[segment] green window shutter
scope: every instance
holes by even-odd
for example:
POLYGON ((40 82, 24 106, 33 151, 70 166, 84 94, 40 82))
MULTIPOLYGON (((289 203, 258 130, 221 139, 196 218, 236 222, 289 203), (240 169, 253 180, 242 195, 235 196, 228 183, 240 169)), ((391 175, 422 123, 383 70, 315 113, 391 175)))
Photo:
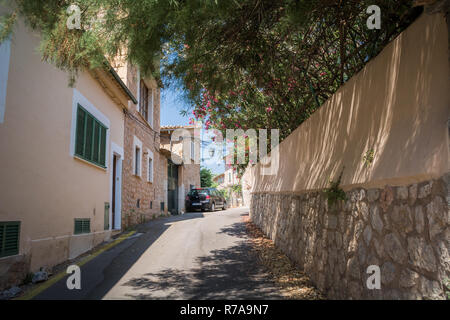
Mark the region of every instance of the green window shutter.
POLYGON ((78 105, 75 150, 75 155, 83 159, 105 168, 106 162, 106 146, 107 128, 80 105, 78 105))
POLYGON ((75 223, 74 234, 81 234, 82 232, 82 223, 81 219, 75 219, 75 223))
POLYGON ((100 133, 101 129, 100 125, 96 120, 94 123, 94 134, 93 153, 93 162, 100 163, 99 158, 100 146, 99 148, 100 138, 100 133))
POLYGON ((10 256, 19 254, 20 229, 20 222, 0 222, 0 257, 10 256))
POLYGON ((87 119, 86 131, 85 142, 86 142, 85 147, 85 152, 84 157, 85 155, 86 159, 92 161, 93 147, 93 139, 94 121, 93 117, 89 115, 87 119))
POLYGON ((85 219, 83 222, 83 233, 90 233, 90 219, 85 219))
POLYGON ((84 152, 84 134, 86 117, 86 113, 83 108, 78 107, 77 114, 77 118, 76 137, 76 141, 75 154, 79 156, 83 156, 84 152))
POLYGON ((100 132, 100 158, 99 163, 103 166, 107 165, 106 164, 105 162, 106 156, 106 140, 107 130, 105 127, 101 127, 100 132))
POLYGON ((74 234, 83 234, 90 233, 90 219, 75 219, 74 232, 74 234))

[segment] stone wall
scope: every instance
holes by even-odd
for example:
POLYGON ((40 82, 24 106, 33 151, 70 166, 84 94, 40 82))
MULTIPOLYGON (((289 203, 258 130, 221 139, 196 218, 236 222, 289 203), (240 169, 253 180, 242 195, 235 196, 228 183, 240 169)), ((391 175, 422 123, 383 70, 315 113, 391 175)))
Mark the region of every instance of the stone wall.
POLYGON ((122 227, 125 227, 141 223, 161 214, 160 203, 164 201, 164 182, 167 178, 167 170, 165 157, 159 153, 159 138, 158 133, 150 129, 148 125, 136 115, 127 115, 125 122, 125 134, 123 171, 122 175, 123 179, 122 208, 122 227), (141 152, 142 160, 141 158, 142 173, 140 177, 133 174, 133 140, 135 135, 142 142, 143 152, 141 152), (148 166, 145 153, 148 148, 153 154, 153 183, 147 181, 148 171, 148 166))
POLYGON ((21 284, 27 275, 30 269, 31 255, 16 255, 11 257, 0 258, 0 291, 11 287, 15 285, 21 284))
POLYGON ((449 209, 450 199, 450 173, 439 179, 406 186, 395 187, 387 186, 382 189, 367 189, 358 188, 346 192, 347 200, 329 207, 325 194, 319 191, 300 194, 276 194, 264 193, 252 195, 251 208, 251 219, 257 225, 303 270, 309 275, 316 286, 331 299, 443 299, 445 295, 444 280, 450 278, 450 229, 449 225, 450 215, 449 209), (381 269, 381 290, 369 290, 365 284, 369 276, 366 272, 369 265, 378 265, 381 269))
MULTIPOLYGON (((138 111, 136 105, 131 102, 125 117, 124 154, 123 168, 122 175, 123 179, 122 194, 122 228, 141 223, 158 216, 161 215, 161 202, 165 202, 164 180, 167 180, 167 162, 164 156, 159 152, 160 140, 160 90, 154 80, 148 80, 149 89, 154 89, 153 128, 138 111), (140 177, 135 175, 133 171, 134 147, 133 142, 135 136, 142 142, 141 161, 142 172, 140 177), (147 182, 148 173, 147 149, 153 153, 153 182, 147 182)), ((138 73, 135 67, 129 65, 127 71, 127 85, 136 98, 138 97, 138 73)))

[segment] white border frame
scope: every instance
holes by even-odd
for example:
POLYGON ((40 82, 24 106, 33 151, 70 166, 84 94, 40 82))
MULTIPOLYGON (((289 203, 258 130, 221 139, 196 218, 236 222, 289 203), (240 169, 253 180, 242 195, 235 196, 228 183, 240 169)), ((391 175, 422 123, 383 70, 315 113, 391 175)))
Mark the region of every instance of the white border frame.
POLYGON ((4 122, 6 104, 7 88, 9 72, 10 63, 11 49, 11 39, 7 39, 2 43, 0 45, 0 124, 4 122))
POLYGON ((142 177, 142 163, 143 149, 141 140, 139 140, 135 135, 133 138, 133 175, 138 177, 142 177), (135 174, 136 170, 136 147, 139 147, 140 151, 140 163, 138 175, 135 174))
MULTIPOLYGON (((106 144, 105 157, 105 166, 107 169, 109 165, 110 143, 110 122, 109 118, 102 113, 88 100, 76 89, 73 89, 72 112, 71 134, 70 143, 70 148, 69 152, 72 157, 78 158, 75 154, 76 125, 78 105, 79 104, 90 113, 107 128, 106 144)), ((91 164, 97 167, 102 168, 93 163, 91 164)))
POLYGON ((116 184, 116 194, 114 195, 112 194, 113 176, 113 170, 114 166, 111 164, 110 177, 110 202, 109 225, 109 230, 121 230, 122 218, 121 214, 122 206, 122 171, 124 156, 124 151, 122 147, 111 141, 111 161, 113 161, 113 156, 116 155, 117 157, 116 178, 118 178, 118 182, 116 184), (115 224, 116 225, 112 226, 112 205, 113 197, 116 197, 116 201, 115 224))
POLYGON ((152 151, 150 151, 147 147, 147 155, 146 159, 147 165, 147 182, 152 183, 153 183, 154 179, 154 168, 155 164, 154 155, 152 151), (152 159, 152 165, 151 176, 149 173, 150 170, 149 165, 149 159, 152 159), (150 179, 149 177, 150 175, 150 179))

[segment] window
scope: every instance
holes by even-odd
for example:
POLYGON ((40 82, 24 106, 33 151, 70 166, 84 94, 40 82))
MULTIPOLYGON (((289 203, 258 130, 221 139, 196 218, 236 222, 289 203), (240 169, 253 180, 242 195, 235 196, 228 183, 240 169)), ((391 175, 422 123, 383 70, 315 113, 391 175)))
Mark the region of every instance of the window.
POLYGON ((148 116, 147 120, 151 127, 153 128, 153 122, 154 104, 154 89, 149 90, 150 94, 148 98, 148 103, 149 107, 148 116))
POLYGON ((75 235, 80 234, 85 234, 90 233, 90 219, 75 219, 74 233, 75 235))
POLYGON ((150 125, 152 128, 153 126, 153 118, 154 104, 154 100, 153 89, 149 89, 143 80, 140 81, 139 96, 139 111, 144 118, 150 125))
POLYGON ((75 153, 76 156, 95 164, 104 168, 106 167, 106 144, 107 128, 91 114, 78 104, 76 124, 75 153))
POLYGON ((148 103, 149 91, 143 80, 140 81, 139 106, 139 111, 146 120, 148 119, 148 103))
POLYGON ((133 147, 132 151, 133 159, 132 166, 133 164, 133 174, 139 177, 143 176, 142 175, 142 167, 141 163, 142 159, 142 142, 135 136, 134 135, 133 142, 133 147))
POLYGON ((140 176, 140 172, 141 156, 141 151, 139 147, 135 147, 135 169, 134 173, 136 176, 140 176))
POLYGON ((195 160, 193 159, 195 159, 195 140, 193 139, 191 139, 191 159, 195 160))
POLYGON ((153 182, 153 160, 150 156, 148 159, 148 182, 153 182))
POLYGON ((147 182, 149 182, 153 183, 154 163, 153 158, 154 160, 153 154, 149 149, 145 149, 147 150, 146 153, 147 155, 146 159, 148 167, 147 174, 147 182))
POLYGON ((3 257, 17 255, 19 252, 20 227, 20 222, 0 222, 0 257, 3 257))

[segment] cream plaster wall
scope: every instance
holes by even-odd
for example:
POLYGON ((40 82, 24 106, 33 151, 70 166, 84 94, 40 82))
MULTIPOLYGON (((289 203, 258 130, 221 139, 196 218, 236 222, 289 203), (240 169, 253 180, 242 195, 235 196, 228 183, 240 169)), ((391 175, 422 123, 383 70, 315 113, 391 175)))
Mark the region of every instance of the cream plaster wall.
POLYGON ((450 107, 448 41, 447 24, 442 14, 424 14, 390 44, 360 72, 339 89, 325 104, 279 145, 280 163, 276 175, 268 176, 259 175, 261 163, 248 169, 243 180, 243 192, 298 192, 321 189, 328 186, 329 179, 336 179, 345 165, 341 186, 346 190, 356 186, 380 187, 386 184, 405 185, 436 178, 449 171, 449 129, 450 107), (368 166, 364 165, 363 156, 373 147, 375 160, 368 166))
MULTIPOLYGON (((0 123, 0 221, 21 221, 20 254, 32 254, 31 266, 34 270, 44 265, 54 264, 87 250, 110 235, 104 231, 104 202, 111 202, 111 166, 103 169, 71 156, 72 104, 74 89, 68 87, 68 75, 52 66, 42 62, 37 51, 39 36, 32 33, 21 24, 15 29, 11 43, 11 54, 4 123, 0 123), (73 236, 75 218, 91 218, 91 232, 96 235, 82 236, 73 236)), ((124 115, 120 107, 114 104, 96 80, 89 73, 81 73, 77 81, 75 88, 109 120, 110 124, 107 146, 107 163, 111 164, 111 142, 123 148, 124 134, 124 115)))

